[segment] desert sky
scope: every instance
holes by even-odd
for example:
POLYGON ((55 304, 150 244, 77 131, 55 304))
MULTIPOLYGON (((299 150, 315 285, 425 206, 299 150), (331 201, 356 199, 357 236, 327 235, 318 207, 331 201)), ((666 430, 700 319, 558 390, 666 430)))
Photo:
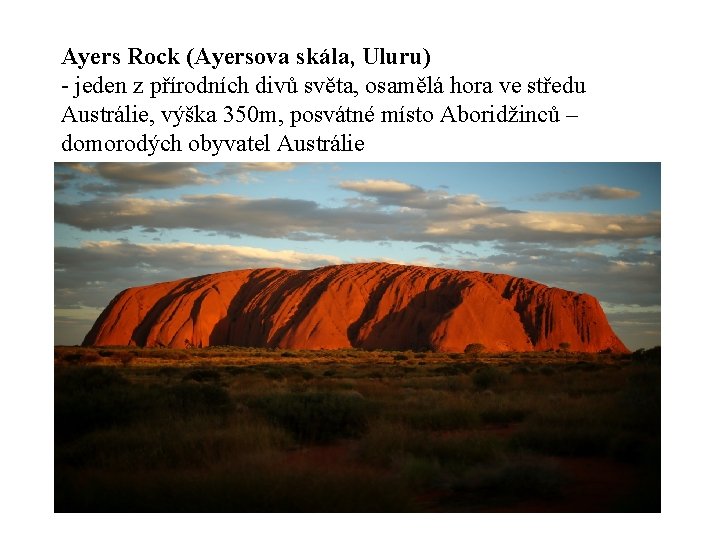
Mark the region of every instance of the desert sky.
POLYGON ((133 286, 234 269, 260 267, 312 268, 331 264, 378 261, 505 273, 596 296, 601 302, 616 333, 630 349, 660 345, 660 163, 61 163, 55 164, 55 344, 79 344, 105 306, 121 290, 133 286))

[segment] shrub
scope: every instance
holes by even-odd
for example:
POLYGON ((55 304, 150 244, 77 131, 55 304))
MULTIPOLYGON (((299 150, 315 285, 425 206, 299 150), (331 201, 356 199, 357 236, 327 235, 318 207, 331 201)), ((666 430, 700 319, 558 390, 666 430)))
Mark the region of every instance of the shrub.
POLYGON ((222 369, 230 375, 234 376, 249 373, 253 371, 251 367, 245 366, 226 366, 222 369))
POLYGON ((124 377, 114 369, 91 367, 68 368, 57 375, 55 382, 55 434, 57 439, 68 439, 95 429, 124 424, 144 413, 147 403, 144 393, 136 391, 124 377))
POLYGON ((486 349, 484 345, 480 343, 471 343, 466 346, 464 351, 466 358, 474 359, 477 360, 480 356, 486 349))
POLYGON ((639 349, 633 352, 631 356, 633 360, 646 363, 654 363, 659 364, 661 359, 661 349, 659 345, 650 349, 639 349))
POLYGON ((135 353, 128 351, 117 351, 112 354, 112 358, 119 362, 124 366, 129 365, 133 361, 135 357, 135 353))
POLYGON ((477 353, 481 353, 485 351, 486 348, 484 344, 480 343, 470 343, 465 347, 464 352, 467 354, 477 353))
POLYGON ((61 360, 68 363, 73 364, 79 363, 80 359, 82 358, 82 354, 78 353, 69 353, 67 354, 62 354, 60 357, 61 360))
POLYGON ((285 377, 284 373, 279 369, 273 369, 271 368, 264 372, 265 377, 271 380, 279 380, 277 381, 284 379, 285 377))
POLYGON ((264 395, 250 400, 248 405, 272 421, 287 429, 300 441, 325 442, 339 438, 357 436, 366 430, 368 419, 368 405, 361 395, 354 393, 308 392, 264 395))
POLYGON ((67 354, 62 356, 62 360, 70 364, 83 365, 94 363, 98 362, 101 359, 101 355, 94 351, 90 350, 80 350, 80 351, 67 354))
POLYGON ((529 367, 525 365, 520 365, 522 366, 516 366, 512 368, 513 373, 526 374, 532 374, 533 370, 529 367))
POLYGON ((401 425, 381 425, 373 427, 367 437, 361 441, 360 451, 362 456, 372 462, 386 465, 389 460, 396 459, 403 455, 410 455, 431 460, 441 464, 447 469, 456 469, 460 466, 477 465, 481 463, 496 463, 503 458, 502 442, 496 437, 477 434, 439 435, 405 428, 401 425))
POLYGON ((503 424, 519 422, 525 419, 531 413, 526 409, 521 407, 505 406, 498 406, 489 407, 481 412, 480 415, 483 421, 492 424, 503 424))
POLYGON ((456 370, 460 373, 468 374, 469 373, 473 371, 476 367, 475 363, 465 362, 463 363, 459 363, 454 366, 456 370))
POLYGON ((440 430, 456 430, 467 429, 481 426, 483 422, 480 416, 478 408, 475 402, 464 397, 451 397, 443 393, 441 399, 431 400, 406 404, 389 414, 389 418, 400 422, 415 429, 435 431, 440 430))
MULTIPOLYGON (((156 349, 145 348, 147 349, 143 349, 143 356, 150 358, 154 358, 168 360, 185 360, 190 358, 191 356, 189 352, 184 350, 176 349, 154 348, 156 349)), ((197 352, 194 356, 207 356, 197 352)))
POLYGON ((440 375, 449 375, 447 376, 457 375, 461 373, 461 369, 459 369, 457 365, 445 365, 434 368, 432 371, 440 375))
POLYGON ((477 390, 484 390, 497 385, 503 383, 507 380, 507 374, 499 369, 491 366, 483 366, 478 368, 472 376, 472 383, 477 390))
POLYGON ((220 374, 218 371, 210 369, 193 369, 188 372, 183 378, 184 381, 192 380, 197 382, 201 382, 218 381, 220 378, 220 374))
POLYGON ((116 370, 111 368, 97 367, 79 367, 77 368, 66 368, 58 371, 55 380, 55 391, 56 395, 71 394, 75 394, 100 390, 104 390, 118 386, 123 387, 129 384, 126 378, 116 370))
POLYGON ((170 388, 170 405, 173 411, 178 412, 185 416, 207 414, 224 416, 233 410, 233 403, 231 397, 225 389, 217 385, 211 384, 203 384, 181 383, 170 388))
POLYGON ((181 368, 176 367, 172 366, 164 366, 157 369, 155 372, 158 376, 166 377, 164 378, 169 379, 176 374, 181 372, 181 368))

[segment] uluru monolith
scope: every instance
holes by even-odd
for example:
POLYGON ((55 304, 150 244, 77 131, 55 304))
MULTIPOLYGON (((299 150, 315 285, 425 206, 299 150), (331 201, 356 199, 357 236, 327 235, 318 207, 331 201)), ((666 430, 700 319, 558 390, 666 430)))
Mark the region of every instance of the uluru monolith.
POLYGON ((626 347, 614 333, 597 299, 589 294, 571 292, 509 275, 382 263, 365 263, 322 267, 311 270, 294 270, 274 268, 238 270, 131 288, 119 293, 100 315, 82 344, 88 346, 124 345, 179 348, 227 345, 297 349, 327 349, 350 348, 463 352, 468 344, 481 343, 488 352, 541 351, 563 347, 575 352, 628 352, 626 347))

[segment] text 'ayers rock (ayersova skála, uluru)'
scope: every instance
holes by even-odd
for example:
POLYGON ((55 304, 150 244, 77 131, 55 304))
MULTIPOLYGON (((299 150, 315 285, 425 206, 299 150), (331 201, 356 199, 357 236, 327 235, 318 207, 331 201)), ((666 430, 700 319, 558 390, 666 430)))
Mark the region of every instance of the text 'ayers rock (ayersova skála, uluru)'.
POLYGON ((462 352, 469 343, 480 343, 489 351, 541 351, 563 347, 582 352, 627 352, 626 348, 612 330, 598 301, 592 296, 549 287, 530 280, 507 275, 382 263, 368 263, 331 266, 309 270, 253 269, 224 272, 128 289, 117 295, 102 313, 84 340, 84 345, 111 345, 162 346, 177 348, 230 345, 295 349, 326 349, 349 348, 462 352))

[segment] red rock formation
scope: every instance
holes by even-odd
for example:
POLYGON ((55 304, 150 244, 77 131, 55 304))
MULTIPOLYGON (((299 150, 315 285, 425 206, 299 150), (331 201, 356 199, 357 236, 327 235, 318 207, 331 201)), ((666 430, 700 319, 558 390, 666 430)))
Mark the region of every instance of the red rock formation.
POLYGON ((626 348, 612 330, 598 301, 592 296, 549 287, 529 280, 506 275, 379 263, 332 266, 303 271, 276 269, 239 270, 128 289, 117 295, 100 316, 84 341, 84 345, 116 345, 165 346, 177 348, 225 345, 311 349, 359 348, 400 350, 413 349, 460 352, 470 343, 482 343, 488 351, 524 351, 556 349, 565 341, 571 351, 594 352, 605 350, 627 352, 626 348))

